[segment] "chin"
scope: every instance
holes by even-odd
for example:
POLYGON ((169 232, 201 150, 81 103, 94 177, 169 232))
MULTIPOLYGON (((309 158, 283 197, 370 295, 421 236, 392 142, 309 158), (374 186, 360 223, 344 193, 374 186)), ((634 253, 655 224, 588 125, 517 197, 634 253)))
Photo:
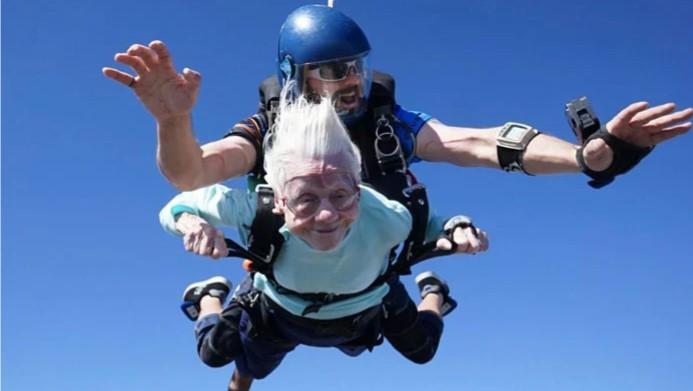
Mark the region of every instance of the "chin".
POLYGON ((342 240, 314 240, 312 244, 311 242, 311 247, 312 247, 317 250, 322 251, 328 251, 333 249, 337 247, 341 241, 342 240))
POLYGON ((337 230, 339 231, 326 235, 316 234, 309 243, 315 249, 321 251, 328 251, 333 249, 337 247, 345 237, 345 230, 337 230))
POLYGON ((335 248, 336 248, 339 243, 337 242, 338 243, 325 244, 317 245, 313 245, 312 247, 317 250, 322 251, 329 251, 335 248))

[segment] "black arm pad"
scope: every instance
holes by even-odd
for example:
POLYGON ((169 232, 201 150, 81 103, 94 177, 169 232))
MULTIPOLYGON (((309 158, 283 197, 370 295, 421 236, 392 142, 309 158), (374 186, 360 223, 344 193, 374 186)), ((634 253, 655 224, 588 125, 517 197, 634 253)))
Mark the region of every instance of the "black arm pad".
POLYGON ((592 178, 588 183, 591 187, 598 189, 607 185, 613 181, 616 176, 626 173, 635 166, 655 148, 653 147, 646 147, 642 148, 613 136, 602 128, 590 136, 576 152, 576 158, 580 168, 584 173, 592 178), (583 149, 590 141, 598 138, 603 140, 610 147, 613 152, 613 160, 611 164, 607 169, 598 172, 589 169, 585 163, 583 153, 583 149))

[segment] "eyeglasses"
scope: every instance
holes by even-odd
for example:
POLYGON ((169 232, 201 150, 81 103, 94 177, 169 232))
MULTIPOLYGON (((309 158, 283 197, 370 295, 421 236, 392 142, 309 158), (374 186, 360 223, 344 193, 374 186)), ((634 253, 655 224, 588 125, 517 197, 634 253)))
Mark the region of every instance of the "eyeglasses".
POLYGON ((358 186, 351 190, 339 190, 331 194, 327 197, 321 197, 311 193, 305 193, 294 199, 282 198, 284 204, 297 218, 305 219, 313 216, 318 212, 324 198, 330 203, 335 210, 342 212, 350 209, 357 203, 360 197, 360 191, 358 186))
POLYGON ((310 76, 323 81, 340 81, 346 79, 352 70, 353 69, 356 74, 361 74, 364 70, 364 58, 362 57, 350 60, 338 60, 326 62, 311 64, 308 65, 308 71, 310 76))

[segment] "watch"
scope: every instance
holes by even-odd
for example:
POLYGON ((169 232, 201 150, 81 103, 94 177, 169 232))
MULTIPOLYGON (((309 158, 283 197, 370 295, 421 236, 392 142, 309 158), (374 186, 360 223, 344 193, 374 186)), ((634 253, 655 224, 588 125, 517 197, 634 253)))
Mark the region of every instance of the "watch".
POLYGON ((540 133, 537 130, 528 125, 512 122, 508 122, 502 127, 497 136, 497 150, 499 163, 502 169, 508 172, 525 171, 522 164, 523 155, 526 148, 530 141, 540 133))

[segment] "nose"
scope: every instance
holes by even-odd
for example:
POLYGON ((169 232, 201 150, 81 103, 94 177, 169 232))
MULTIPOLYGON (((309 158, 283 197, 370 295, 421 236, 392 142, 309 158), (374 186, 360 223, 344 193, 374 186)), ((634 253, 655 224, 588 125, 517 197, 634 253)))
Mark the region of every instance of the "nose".
POLYGON ((332 203, 327 200, 323 198, 318 209, 315 216, 315 220, 318 222, 331 222, 335 221, 338 217, 339 213, 336 209, 332 204, 332 203))

